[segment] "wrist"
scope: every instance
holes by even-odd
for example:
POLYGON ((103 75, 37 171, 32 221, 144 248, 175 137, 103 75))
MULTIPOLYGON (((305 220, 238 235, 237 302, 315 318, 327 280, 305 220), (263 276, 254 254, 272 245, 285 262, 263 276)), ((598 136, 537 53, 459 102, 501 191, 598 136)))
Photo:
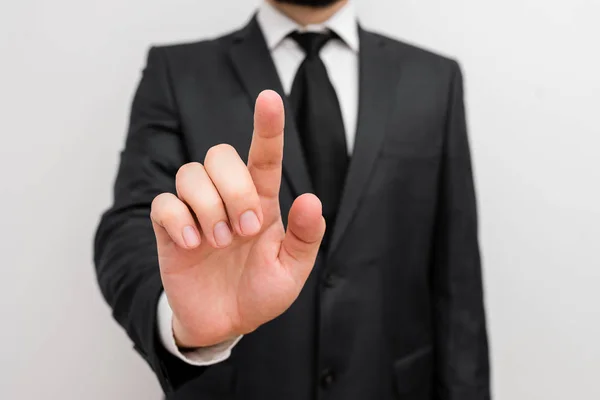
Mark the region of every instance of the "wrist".
POLYGON ((173 337, 178 348, 183 352, 192 351, 199 348, 205 348, 217 345, 226 342, 233 341, 242 335, 233 333, 229 334, 214 336, 209 336, 190 333, 178 319, 175 315, 173 315, 172 322, 172 329, 173 337))

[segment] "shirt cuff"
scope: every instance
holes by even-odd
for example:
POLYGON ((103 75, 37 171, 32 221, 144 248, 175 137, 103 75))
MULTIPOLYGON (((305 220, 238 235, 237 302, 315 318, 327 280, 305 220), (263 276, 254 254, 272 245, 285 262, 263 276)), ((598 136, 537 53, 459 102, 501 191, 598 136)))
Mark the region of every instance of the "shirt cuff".
POLYGON ((195 366, 207 366, 216 364, 226 360, 230 357, 232 348, 241 340, 242 336, 211 346, 190 350, 183 352, 178 348, 173 334, 172 325, 173 313, 166 295, 163 291, 158 303, 157 318, 158 330, 161 342, 168 352, 188 364, 195 366))

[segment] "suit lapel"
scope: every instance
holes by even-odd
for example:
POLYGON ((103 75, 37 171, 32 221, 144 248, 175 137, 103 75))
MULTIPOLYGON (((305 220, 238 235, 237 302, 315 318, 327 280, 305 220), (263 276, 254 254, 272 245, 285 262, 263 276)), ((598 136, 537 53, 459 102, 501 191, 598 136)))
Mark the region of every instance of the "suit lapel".
POLYGON ((383 39, 359 27, 360 42, 359 65, 359 108, 358 123, 354 148, 336 222, 333 228, 333 235, 328 257, 334 253, 358 206, 364 189, 368 186, 368 180, 377 158, 378 153, 384 139, 386 124, 389 111, 393 105, 397 89, 397 82, 399 78, 399 66, 390 55, 383 39))
MULTIPOLYGON (((389 52, 383 39, 376 35, 359 28, 360 42, 359 65, 359 116, 354 149, 335 225, 333 231, 328 256, 332 255, 339 244, 359 204, 362 195, 374 166, 385 135, 386 123, 398 89, 397 83, 400 76, 398 63, 389 52)), ((279 93, 284 101, 286 114, 284 156, 283 161, 284 176, 288 181, 296 195, 308 192, 314 192, 302 150, 291 107, 284 92, 270 54, 256 18, 253 18, 247 26, 235 34, 229 54, 235 71, 247 94, 250 106, 253 110, 256 97, 263 89, 272 89, 279 93)))
POLYGON ((278 92, 284 101, 286 121, 284 135, 284 142, 283 173, 297 195, 307 192, 313 192, 311 181, 303 154, 299 136, 295 124, 291 106, 288 101, 283 89, 256 17, 254 17, 247 26, 235 34, 230 52, 230 56, 235 70, 247 93, 252 110, 256 99, 261 90, 270 89, 278 92))

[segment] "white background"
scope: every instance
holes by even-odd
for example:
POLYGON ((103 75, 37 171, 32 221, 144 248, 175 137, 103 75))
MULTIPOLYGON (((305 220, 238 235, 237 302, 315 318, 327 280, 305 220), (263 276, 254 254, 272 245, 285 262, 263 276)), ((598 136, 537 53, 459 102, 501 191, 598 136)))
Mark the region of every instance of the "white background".
MULTIPOLYGON (((600 3, 595 0, 361 0, 356 1, 364 25, 460 59, 464 69, 481 218, 481 241, 483 250, 496 399, 533 400, 600 399, 600 254, 600 24, 600 3)), ((207 37, 243 25, 257 1, 231 0, 93 0, 3 0, 0 5, 0 156, 1 207, 0 244, 2 283, 0 291, 0 399, 159 399, 161 395, 155 379, 111 317, 96 286, 92 262, 92 236, 101 211, 109 205, 118 152, 122 146, 130 102, 149 45, 207 37)))

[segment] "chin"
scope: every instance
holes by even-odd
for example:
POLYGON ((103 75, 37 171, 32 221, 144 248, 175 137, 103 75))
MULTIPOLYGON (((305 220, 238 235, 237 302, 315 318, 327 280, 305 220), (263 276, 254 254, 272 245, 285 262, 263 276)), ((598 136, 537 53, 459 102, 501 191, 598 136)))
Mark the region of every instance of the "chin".
POLYGON ((292 4, 297 5, 313 7, 326 7, 339 2, 340 0, 275 0, 275 2, 280 3, 292 4))

